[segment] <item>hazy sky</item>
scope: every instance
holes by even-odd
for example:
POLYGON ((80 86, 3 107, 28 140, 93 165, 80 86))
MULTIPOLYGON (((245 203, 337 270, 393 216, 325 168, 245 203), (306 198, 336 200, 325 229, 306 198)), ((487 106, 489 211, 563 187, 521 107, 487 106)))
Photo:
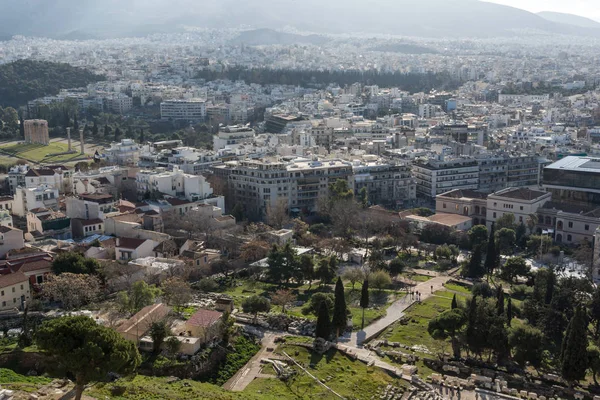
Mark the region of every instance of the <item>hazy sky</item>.
POLYGON ((574 14, 598 20, 600 20, 600 8, 598 4, 598 0, 516 0, 484 0, 491 2, 507 5, 533 12, 550 11, 560 12, 574 14))

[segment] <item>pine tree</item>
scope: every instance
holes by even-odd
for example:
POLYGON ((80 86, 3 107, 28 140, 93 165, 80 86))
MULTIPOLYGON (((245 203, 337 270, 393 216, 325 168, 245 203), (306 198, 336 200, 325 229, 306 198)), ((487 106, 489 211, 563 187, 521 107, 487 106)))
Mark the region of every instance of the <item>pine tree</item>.
POLYGON ((452 300, 451 305, 451 309, 455 309, 458 308, 457 300, 456 298, 456 294, 454 294, 452 300))
POLYGON ((487 249, 485 261, 485 264, 484 264, 487 275, 492 275, 494 269, 496 265, 497 259, 496 250, 497 252, 495 241, 495 231, 493 223, 489 233, 487 249))
POLYGON ((513 317, 512 302, 510 296, 508 299, 506 311, 507 325, 510 326, 513 317))
POLYGON ((364 329, 364 317, 365 309, 369 307, 369 296, 368 281, 366 278, 363 283, 361 291, 360 306, 362 309, 362 322, 361 329, 364 329))
POLYGON ((587 346, 588 346, 587 331, 587 327, 588 323, 586 314, 582 307, 578 306, 567 328, 561 351, 561 374, 563 378, 569 382, 579 381, 584 378, 588 367, 587 346))
POLYGON ((502 286, 500 285, 497 289, 497 294, 496 296, 497 300, 496 304, 497 314, 498 316, 502 316, 504 313, 504 292, 502 286))
POLYGON ((316 326, 315 334, 317 338, 321 338, 325 340, 329 340, 331 335, 331 321, 329 317, 329 310, 325 302, 321 302, 319 309, 317 321, 316 326))
POLYGON ((347 325, 347 309, 345 297, 344 287, 342 281, 339 276, 335 288, 335 298, 333 316, 332 320, 332 324, 336 334, 336 338, 340 336, 346 329, 347 325))

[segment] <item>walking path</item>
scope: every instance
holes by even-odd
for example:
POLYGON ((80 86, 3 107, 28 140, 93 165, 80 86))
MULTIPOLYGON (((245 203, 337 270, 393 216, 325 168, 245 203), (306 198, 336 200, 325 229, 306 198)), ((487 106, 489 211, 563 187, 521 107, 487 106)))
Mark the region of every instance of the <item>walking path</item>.
POLYGON ((273 349, 276 347, 274 341, 278 335, 271 332, 266 332, 261 342, 262 346, 261 348, 249 362, 243 367, 228 381, 223 386, 224 389, 235 391, 243 391, 253 380, 261 375, 262 366, 261 359, 270 355, 269 349, 273 349))
MULTIPOLYGON (((360 347, 365 342, 370 340, 398 320, 404 315, 404 311, 416 301, 409 298, 411 296, 404 296, 386 309, 386 316, 377 320, 360 331, 354 332, 339 339, 339 342, 351 347, 360 347)), ((451 279, 451 276, 438 276, 417 285, 411 291, 421 293, 420 301, 423 301, 432 295, 435 291, 443 289, 443 285, 451 279)))

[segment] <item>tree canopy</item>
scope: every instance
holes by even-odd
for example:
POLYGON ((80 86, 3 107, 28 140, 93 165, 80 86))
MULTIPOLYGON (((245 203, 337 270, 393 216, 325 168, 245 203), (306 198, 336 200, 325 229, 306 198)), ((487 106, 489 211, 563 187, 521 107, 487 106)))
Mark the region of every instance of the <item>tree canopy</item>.
POLYGON ((133 372, 142 361, 134 343, 124 339, 115 331, 97 324, 93 319, 83 316, 63 317, 44 322, 38 329, 35 336, 35 340, 38 347, 49 355, 54 356, 56 361, 62 369, 75 378, 76 400, 80 400, 85 386, 88 382, 105 380, 109 372, 125 374, 133 372))

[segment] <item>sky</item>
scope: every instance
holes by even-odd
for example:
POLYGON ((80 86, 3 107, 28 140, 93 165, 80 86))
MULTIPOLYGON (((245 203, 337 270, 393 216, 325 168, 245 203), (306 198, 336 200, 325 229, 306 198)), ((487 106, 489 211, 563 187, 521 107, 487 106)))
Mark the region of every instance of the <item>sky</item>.
POLYGON ((594 19, 600 22, 600 7, 597 0, 518 0, 484 0, 486 1, 510 6, 523 9, 532 12, 551 11, 574 14, 594 19))

